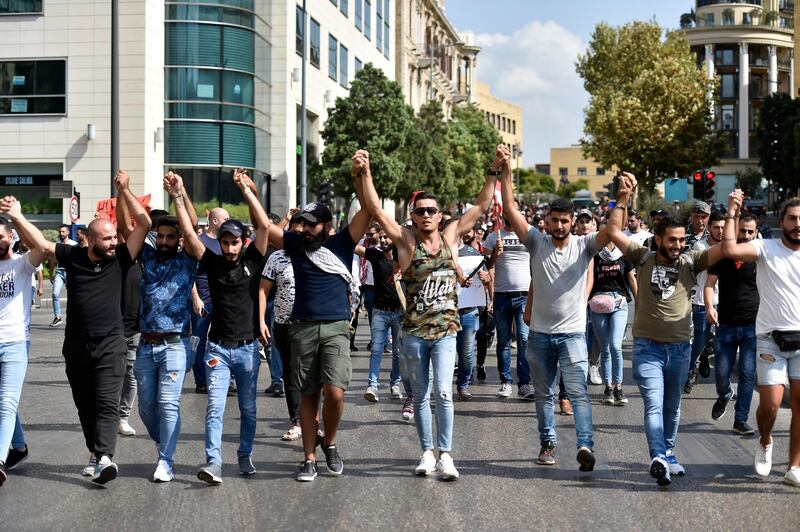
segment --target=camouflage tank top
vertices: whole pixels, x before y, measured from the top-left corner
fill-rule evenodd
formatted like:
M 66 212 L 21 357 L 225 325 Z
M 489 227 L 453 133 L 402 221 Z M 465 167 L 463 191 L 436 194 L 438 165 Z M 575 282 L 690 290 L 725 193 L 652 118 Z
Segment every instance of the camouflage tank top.
M 434 340 L 461 330 L 457 302 L 457 278 L 452 255 L 449 247 L 445 242 L 444 237 L 440 232 L 440 248 L 435 256 L 429 255 L 419 241 L 416 244 L 413 257 L 410 265 L 403 275 L 406 287 L 406 296 L 407 306 L 404 318 L 404 331 L 423 339 Z

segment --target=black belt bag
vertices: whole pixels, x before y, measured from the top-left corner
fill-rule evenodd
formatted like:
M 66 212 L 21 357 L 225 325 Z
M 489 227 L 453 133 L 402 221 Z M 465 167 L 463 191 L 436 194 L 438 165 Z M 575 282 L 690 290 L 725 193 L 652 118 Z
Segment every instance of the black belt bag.
M 781 351 L 784 352 L 796 351 L 800 350 L 800 331 L 772 331 L 771 335 Z

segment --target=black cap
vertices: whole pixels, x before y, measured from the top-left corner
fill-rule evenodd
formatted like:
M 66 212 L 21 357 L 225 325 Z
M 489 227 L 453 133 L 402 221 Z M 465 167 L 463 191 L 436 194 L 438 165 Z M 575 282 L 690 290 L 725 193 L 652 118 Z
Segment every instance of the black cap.
M 230 219 L 222 223 L 218 231 L 218 240 L 224 233 L 228 233 L 236 237 L 240 237 L 244 238 L 247 234 L 247 231 L 243 224 L 239 221 L 234 219 Z
M 593 217 L 592 213 L 590 210 L 586 209 L 580 209 L 577 214 L 576 219 L 580 219 L 582 217 L 587 217 L 590 219 L 594 218 Z
M 659 209 L 655 210 L 651 210 L 649 214 L 651 218 L 655 216 L 660 216 L 665 217 L 669 215 L 667 211 L 663 209 Z
M 322 223 L 332 221 L 332 215 L 328 207 L 321 203 L 312 202 L 305 206 L 300 214 L 300 218 L 315 224 L 318 223 Z

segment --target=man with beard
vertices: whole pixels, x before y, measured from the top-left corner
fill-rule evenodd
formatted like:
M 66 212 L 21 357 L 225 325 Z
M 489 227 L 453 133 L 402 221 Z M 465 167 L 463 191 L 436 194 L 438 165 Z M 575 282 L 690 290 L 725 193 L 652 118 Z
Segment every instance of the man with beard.
M 52 299 L 54 318 L 50 324 L 51 328 L 63 323 L 62 316 L 60 298 L 62 290 L 66 283 L 66 269 L 62 266 L 57 265 L 55 269 L 52 281 L 53 286 Z M 58 236 L 57 243 L 74 246 L 78 243 L 69 238 L 69 227 L 65 224 L 60 224 L 58 231 Z
M 108 219 L 95 219 L 88 225 L 88 248 L 44 241 L 38 232 L 26 230 L 32 246 L 55 254 L 58 263 L 66 269 L 69 296 L 63 353 L 66 364 L 66 372 L 78 412 L 87 446 L 92 455 L 88 467 L 82 471 L 85 476 L 91 475 L 94 482 L 103 484 L 117 478 L 117 466 L 112 461 L 115 449 L 119 419 L 119 402 L 123 379 L 127 349 L 123 334 L 121 299 L 126 273 L 140 253 L 151 222 L 145 210 L 129 189 L 127 177 L 122 170 L 115 178 L 118 200 L 126 202 L 136 221 L 136 225 L 125 244 L 117 244 L 117 230 Z M 25 223 L 21 214 L 12 214 L 12 220 L 17 226 Z
M 32 293 L 29 286 L 30 279 L 45 256 L 45 249 L 37 246 L 33 242 L 43 242 L 44 238 L 39 231 L 22 216 L 20 204 L 15 198 L 9 196 L 0 200 L 0 212 L 9 215 L 14 222 L 22 244 L 30 245 L 31 250 L 20 254 L 11 252 L 12 240 L 11 228 L 6 218 L 0 218 L 0 380 L 0 478 L 0 486 L 6 481 L 6 470 L 12 469 L 28 456 L 28 451 L 20 425 L 17 411 L 28 360 L 30 313 Z
M 629 208 L 627 215 L 627 229 L 623 232 L 630 240 L 638 244 L 643 245 L 646 240 L 653 236 L 650 232 L 646 230 L 642 227 L 643 223 L 640 216 L 639 212 Z
M 180 431 L 180 397 L 185 373 L 191 361 L 188 338 L 191 307 L 191 293 L 198 262 L 184 251 L 179 251 L 180 234 L 177 218 L 163 214 L 155 222 L 156 237 L 155 246 L 144 246 L 140 259 L 142 271 L 139 289 L 139 328 L 140 336 L 134 366 L 139 402 L 139 414 L 151 437 L 158 447 L 158 461 L 152 478 L 154 482 L 170 482 L 173 477 L 173 456 Z M 169 171 L 164 179 L 165 189 L 173 196 L 186 194 L 181 177 Z
M 651 461 L 649 471 L 660 487 L 671 484 L 671 475 L 684 476 L 685 470 L 680 464 L 674 451 L 680 416 L 681 391 L 689 368 L 691 347 L 690 343 L 692 311 L 690 294 L 698 273 L 722 259 L 721 247 L 717 246 L 701 251 L 683 252 L 687 232 L 681 221 L 673 217 L 664 218 L 655 229 L 655 237 L 660 250 L 656 253 L 630 240 L 622 231 L 623 215 L 630 202 L 636 183 L 635 176 L 624 172 L 620 179 L 617 203 L 601 236 L 611 240 L 632 264 L 640 265 L 639 287 L 636 295 L 635 316 L 633 328 L 633 374 L 644 402 L 644 423 Z
M 245 248 L 244 242 L 248 235 L 244 225 L 238 220 L 228 220 L 219 226 L 218 235 L 222 255 L 218 255 L 206 247 L 194 231 L 184 200 L 184 193 L 177 175 L 168 176 L 169 195 L 173 198 L 180 229 L 183 235 L 186 254 L 200 261 L 207 273 L 211 300 L 214 307 L 204 360 L 208 385 L 208 403 L 205 422 L 205 449 L 206 465 L 200 468 L 197 477 L 210 485 L 222 484 L 222 462 L 221 445 L 225 403 L 231 376 L 235 375 L 238 387 L 238 404 L 241 417 L 239 438 L 240 442 L 237 454 L 239 475 L 253 475 L 256 471 L 251 458 L 256 426 L 256 391 L 259 368 L 261 361 L 259 353 L 260 319 L 258 315 L 258 300 L 259 274 L 267 249 L 269 232 L 273 230 L 277 235 L 281 232 L 271 224 L 266 213 L 249 185 L 250 180 L 241 168 L 234 172 L 233 182 L 241 191 L 248 206 L 251 220 L 257 229 L 255 242 Z
M 390 214 L 383 210 L 372 180 L 368 153 L 360 149 L 353 158 L 353 173 L 362 203 L 386 232 L 397 248 L 399 267 L 406 282 L 406 308 L 402 341 L 401 371 L 410 377 L 413 393 L 416 426 L 423 454 L 414 474 L 425 476 L 439 470 L 442 480 L 454 480 L 460 477 L 451 457 L 453 420 L 452 380 L 456 355 L 456 333 L 461 329 L 456 298 L 457 274 L 455 253 L 464 234 L 471 230 L 491 203 L 499 168 L 510 160 L 510 151 L 503 145 L 498 145 L 494 161 L 488 171 L 484 186 L 473 206 L 456 222 L 439 231 L 442 215 L 436 196 L 423 192 L 416 195 L 412 205 L 412 230 L 401 227 Z M 435 458 L 430 401 L 431 381 L 435 389 L 439 460 Z M 432 367 L 433 379 L 429 376 Z
M 396 286 L 397 263 L 393 244 L 384 230 L 376 226 L 377 246 L 369 247 L 357 246 L 355 250 L 356 254 L 365 258 L 371 266 L 374 283 L 374 305 L 372 311 L 371 334 L 371 351 L 369 369 L 368 386 L 363 398 L 370 402 L 378 402 L 379 376 L 382 356 L 391 332 L 392 344 L 392 360 L 390 378 L 390 392 L 392 399 L 401 399 L 403 395 L 400 390 L 400 337 L 402 314 L 401 304 Z M 406 397 L 406 403 L 410 403 L 412 395 L 410 382 L 403 380 Z M 404 408 L 404 420 L 406 412 Z
M 756 415 L 760 435 L 754 458 L 754 469 L 759 476 L 768 477 L 772 467 L 773 444 L 771 435 L 784 392 L 784 386 L 788 376 L 792 416 L 790 428 L 789 464 L 783 480 L 786 483 L 800 488 L 800 296 L 800 199 L 789 199 L 781 208 L 779 223 L 783 234 L 781 239 L 757 239 L 741 243 L 736 243 L 734 219 L 741 213 L 744 196 L 739 189 L 729 195 L 728 208 L 723 235 L 722 249 L 728 259 L 748 263 L 755 262 L 757 267 L 756 281 L 760 300 L 756 321 L 758 390 L 760 401 Z
M 670 215 L 667 211 L 663 209 L 657 209 L 649 212 L 650 220 L 650 226 L 654 231 L 655 228 L 661 220 Z M 656 244 L 654 236 L 651 234 L 644 242 L 642 245 L 647 248 L 654 252 L 658 251 L 658 245 Z

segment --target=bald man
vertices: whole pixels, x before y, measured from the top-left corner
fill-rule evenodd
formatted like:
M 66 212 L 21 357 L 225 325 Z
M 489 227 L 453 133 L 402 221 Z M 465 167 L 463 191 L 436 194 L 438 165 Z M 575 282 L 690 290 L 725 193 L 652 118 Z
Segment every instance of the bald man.
M 117 466 L 112 461 L 115 450 L 119 420 L 119 403 L 126 361 L 127 347 L 123 334 L 123 323 L 121 307 L 122 290 L 128 269 L 139 255 L 151 224 L 149 216 L 128 188 L 128 176 L 120 171 L 115 178 L 119 201 L 125 201 L 129 210 L 136 219 L 136 225 L 125 244 L 118 244 L 117 231 L 113 223 L 105 219 L 95 219 L 88 225 L 87 248 L 53 243 L 44 239 L 38 231 L 28 231 L 32 246 L 56 255 L 59 266 L 66 268 L 68 297 L 65 336 L 62 352 L 65 359 L 67 375 L 78 412 L 87 447 L 91 454 L 89 465 L 81 471 L 84 476 L 92 476 L 92 481 L 102 485 L 116 478 Z M 14 221 L 17 226 L 21 220 L 20 214 Z

